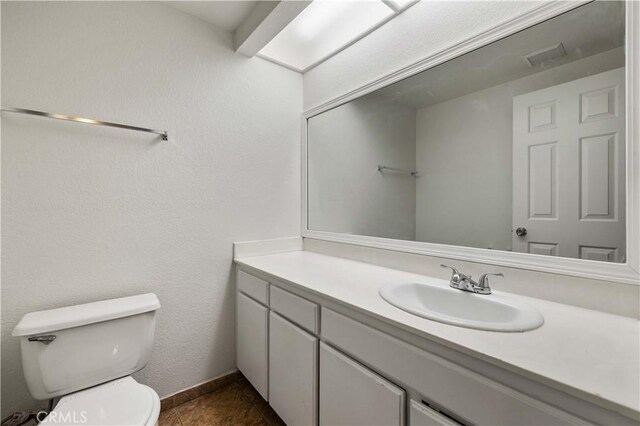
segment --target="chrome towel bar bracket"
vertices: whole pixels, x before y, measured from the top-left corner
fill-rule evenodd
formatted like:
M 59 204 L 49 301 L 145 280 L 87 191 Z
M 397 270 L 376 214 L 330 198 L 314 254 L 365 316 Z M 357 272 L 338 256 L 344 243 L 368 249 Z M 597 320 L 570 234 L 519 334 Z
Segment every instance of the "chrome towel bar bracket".
M 382 165 L 378 165 L 377 170 L 382 173 L 384 170 L 388 170 L 393 171 L 398 173 L 407 174 L 414 177 L 418 176 L 418 171 L 407 170 L 386 166 Z

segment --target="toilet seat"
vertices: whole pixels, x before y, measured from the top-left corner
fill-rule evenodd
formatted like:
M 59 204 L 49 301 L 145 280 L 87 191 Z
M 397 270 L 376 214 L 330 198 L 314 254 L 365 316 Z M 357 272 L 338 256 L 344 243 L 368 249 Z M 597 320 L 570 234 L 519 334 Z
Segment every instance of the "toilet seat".
M 156 424 L 160 409 L 160 400 L 155 391 L 147 386 L 138 383 L 132 377 L 128 376 L 65 396 L 60 401 L 53 410 L 41 424 L 50 425 L 129 425 L 144 426 Z

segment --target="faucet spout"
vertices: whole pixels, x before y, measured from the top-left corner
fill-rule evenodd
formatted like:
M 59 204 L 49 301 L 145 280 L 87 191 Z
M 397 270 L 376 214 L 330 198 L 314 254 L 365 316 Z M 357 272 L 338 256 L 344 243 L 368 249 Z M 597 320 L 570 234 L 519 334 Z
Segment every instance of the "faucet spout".
M 501 273 L 489 273 L 483 274 L 477 282 L 473 280 L 472 276 L 461 273 L 455 268 L 447 265 L 442 264 L 441 266 L 452 270 L 449 286 L 453 288 L 464 291 L 485 295 L 491 294 L 491 289 L 489 285 L 489 276 L 505 276 Z

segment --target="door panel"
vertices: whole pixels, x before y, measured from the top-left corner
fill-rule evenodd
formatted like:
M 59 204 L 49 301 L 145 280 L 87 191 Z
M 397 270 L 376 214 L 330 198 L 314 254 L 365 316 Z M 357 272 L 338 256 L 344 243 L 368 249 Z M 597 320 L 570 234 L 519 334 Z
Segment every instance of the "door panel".
M 546 130 L 556 128 L 556 100 L 552 100 L 542 104 L 530 106 L 529 109 L 529 131 L 532 132 Z
M 557 252 L 558 246 L 557 244 L 547 243 L 529 242 L 529 247 L 528 252 L 532 254 L 545 255 L 553 256 L 557 256 Z
M 614 248 L 600 247 L 596 247 L 580 246 L 580 258 L 590 260 L 612 262 L 618 262 L 619 260 L 618 249 Z
M 615 220 L 616 214 L 616 188 L 617 164 L 615 160 L 616 156 L 616 133 L 583 138 L 580 140 L 581 178 L 580 184 L 581 190 L 581 220 L 604 219 Z
M 529 218 L 542 218 L 553 219 L 557 218 L 557 161 L 556 142 L 544 143 L 546 144 L 532 145 L 529 148 L 529 189 L 528 187 L 530 209 Z
M 582 123 L 602 119 L 612 118 L 617 116 L 616 109 L 617 85 L 605 88 L 580 94 L 580 113 Z

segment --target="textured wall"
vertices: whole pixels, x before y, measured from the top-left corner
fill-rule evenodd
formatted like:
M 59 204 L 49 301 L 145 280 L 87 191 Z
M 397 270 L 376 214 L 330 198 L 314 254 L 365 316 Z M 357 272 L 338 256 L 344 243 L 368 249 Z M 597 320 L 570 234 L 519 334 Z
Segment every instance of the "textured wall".
M 412 240 L 415 236 L 416 177 L 388 172 L 381 173 L 376 169 L 380 164 L 414 171 L 416 165 L 415 110 L 406 106 L 398 105 L 376 95 L 369 95 L 312 118 L 308 121 L 308 174 L 309 228 L 315 230 Z
M 169 130 L 170 142 L 157 141 L 153 135 L 2 113 L 2 417 L 13 410 L 33 407 L 22 376 L 18 341 L 9 334 L 22 315 L 31 311 L 146 292 L 155 292 L 161 301 L 155 346 L 150 364 L 135 377 L 165 396 L 235 369 L 233 288 L 231 272 L 232 241 L 299 235 L 299 143 L 302 76 L 260 59 L 251 59 L 232 53 L 232 35 L 160 3 L 142 2 L 101 3 L 85 2 L 2 2 L 2 105 L 34 108 Z
M 510 19 L 530 9 L 539 2 L 533 1 L 463 1 L 423 1 L 411 7 L 409 11 L 395 18 L 366 37 L 308 72 L 304 76 L 304 110 L 312 108 L 430 56 L 434 53 Z

